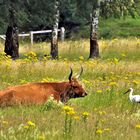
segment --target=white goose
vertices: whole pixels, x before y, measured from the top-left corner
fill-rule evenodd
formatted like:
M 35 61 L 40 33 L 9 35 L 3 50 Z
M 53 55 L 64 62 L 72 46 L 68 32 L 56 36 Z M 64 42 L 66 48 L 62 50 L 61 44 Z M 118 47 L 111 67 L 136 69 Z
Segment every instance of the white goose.
M 130 88 L 129 90 L 124 93 L 125 94 L 129 92 L 130 92 L 129 97 L 130 101 L 133 102 L 140 103 L 140 95 L 133 95 L 133 90 L 134 92 L 133 88 Z

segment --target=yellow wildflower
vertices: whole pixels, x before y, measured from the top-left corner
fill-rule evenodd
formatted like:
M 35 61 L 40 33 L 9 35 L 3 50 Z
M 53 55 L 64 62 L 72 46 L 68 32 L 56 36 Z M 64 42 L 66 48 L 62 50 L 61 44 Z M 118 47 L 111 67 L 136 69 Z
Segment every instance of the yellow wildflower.
M 89 115 L 89 113 L 87 112 L 83 112 L 82 115 L 84 117 L 88 117 Z
M 39 136 L 39 140 L 45 140 L 45 135 L 43 134 Z
M 103 115 L 103 112 L 101 111 L 99 111 L 99 115 Z
M 29 126 L 27 125 L 24 126 L 25 129 L 29 129 Z
M 98 134 L 102 134 L 104 132 L 100 129 L 97 129 L 96 132 Z
M 63 58 L 61 57 L 63 56 L 59 56 L 59 59 Z
M 71 107 L 69 106 L 65 106 L 64 105 L 63 110 L 67 112 L 73 111 L 75 110 Z
M 94 108 L 94 111 L 97 111 L 97 108 Z
M 105 115 L 106 115 L 106 112 L 104 111 L 101 112 Z
M 80 116 L 74 116 L 73 118 L 76 120 L 80 120 Z
M 91 84 L 91 82 L 85 79 L 82 79 L 82 82 L 86 84 Z
M 31 126 L 35 127 L 35 123 L 31 122 L 33 121 L 29 121 L 26 123 L 30 126 Z
M 95 91 L 98 93 L 102 93 L 104 91 L 100 90 Z
M 140 72 L 137 72 L 136 75 L 140 76 Z
M 80 60 L 84 60 L 84 57 L 82 56 L 79 57 Z
M 121 56 L 124 57 L 127 55 L 125 53 L 121 53 Z
M 134 127 L 140 129 L 140 124 L 138 124 Z
M 67 112 L 68 115 L 75 115 L 76 113 L 76 112 L 72 110 L 72 111 Z
M 105 128 L 104 131 L 110 131 L 110 128 Z
M 110 81 L 109 86 L 117 86 L 117 83 L 115 82 L 111 82 Z
M 118 38 L 115 38 L 111 41 L 118 41 Z
M 6 121 L 2 121 L 2 125 L 3 124 L 7 125 L 9 123 Z
M 119 59 L 118 58 L 114 58 L 112 62 L 115 64 L 118 64 L 119 63 Z
M 65 58 L 64 57 L 64 61 L 67 61 L 69 59 Z
M 132 83 L 136 85 L 140 84 L 139 83 L 139 81 L 137 80 L 133 80 Z
M 126 80 L 129 78 L 127 76 L 123 78 Z
M 43 77 L 42 82 L 49 82 L 48 79 L 44 78 Z

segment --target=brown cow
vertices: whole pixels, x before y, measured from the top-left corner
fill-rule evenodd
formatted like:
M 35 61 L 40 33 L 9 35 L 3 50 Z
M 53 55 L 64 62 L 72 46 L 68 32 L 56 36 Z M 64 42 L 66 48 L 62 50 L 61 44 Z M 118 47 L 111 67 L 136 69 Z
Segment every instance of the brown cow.
M 72 78 L 72 72 L 73 74 L 72 68 L 69 77 L 69 82 L 55 82 L 49 83 L 49 82 L 31 83 L 13 87 L 10 87 L 4 90 L 1 90 L 0 93 L 0 106 L 8 106 L 16 104 L 40 104 L 44 103 L 48 100 L 49 96 L 53 95 L 54 99 L 58 101 L 60 101 L 64 103 L 68 101 L 70 98 L 74 98 L 83 97 L 87 95 L 87 94 L 80 84 L 78 83 L 77 78 Z M 83 70 L 83 68 L 82 68 L 79 76 L 82 74 Z

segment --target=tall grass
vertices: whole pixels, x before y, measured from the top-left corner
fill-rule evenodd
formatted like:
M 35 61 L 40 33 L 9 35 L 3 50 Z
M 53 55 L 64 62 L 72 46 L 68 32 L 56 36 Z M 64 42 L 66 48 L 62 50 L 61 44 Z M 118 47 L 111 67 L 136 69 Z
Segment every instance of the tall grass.
M 18 85 L 30 82 L 67 81 L 70 70 L 70 66 L 73 68 L 75 76 L 80 70 L 81 64 L 85 70 L 80 80 L 80 82 L 85 88 L 88 94 L 86 98 L 72 99 L 67 104 L 73 108 L 74 112 L 69 112 L 66 116 L 64 109 L 56 107 L 58 105 L 51 102 L 49 102 L 49 108 L 53 108 L 47 110 L 48 104 L 37 106 L 18 106 L 6 108 L 0 108 L 0 139 L 7 139 L 12 140 L 14 139 L 23 140 L 54 139 L 69 139 L 78 140 L 87 139 L 91 140 L 96 139 L 102 139 L 106 140 L 113 139 L 118 140 L 133 139 L 138 140 L 140 136 L 140 113 L 139 104 L 134 104 L 130 102 L 128 96 L 123 94 L 128 88 L 133 87 L 135 94 L 139 94 L 140 84 L 140 40 L 136 38 L 132 38 L 128 39 L 99 40 L 100 50 L 100 59 L 88 60 L 89 50 L 89 40 L 67 41 L 63 43 L 59 43 L 59 51 L 60 59 L 53 61 L 48 58 L 50 57 L 44 59 L 44 54 L 49 54 L 50 48 L 50 44 L 46 43 L 35 44 L 31 49 L 30 44 L 23 44 L 20 48 L 20 60 L 13 61 L 2 54 L 0 56 L 0 90 L 10 86 Z M 86 117 L 86 122 L 83 115 L 86 112 L 90 113 Z M 1 53 L 3 51 L 1 43 L 0 48 Z

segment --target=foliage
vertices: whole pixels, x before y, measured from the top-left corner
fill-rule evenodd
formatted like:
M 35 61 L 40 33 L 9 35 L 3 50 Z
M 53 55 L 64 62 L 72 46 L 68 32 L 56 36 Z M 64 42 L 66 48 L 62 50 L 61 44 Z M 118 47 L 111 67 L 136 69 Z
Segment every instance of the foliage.
M 1 33 L 5 33 L 7 27 L 10 21 L 9 19 L 10 19 L 9 9 L 13 9 L 14 11 L 14 19 L 17 24 L 19 28 L 20 32 L 26 32 L 32 30 L 37 30 L 48 29 L 52 28 L 53 22 L 54 5 L 54 0 L 38 0 L 40 1 L 32 0 L 26 0 L 22 1 L 18 0 L 6 0 L 2 2 L 4 3 L 0 3 L 0 31 Z M 66 28 L 68 32 L 80 26 L 84 26 L 84 25 L 89 23 L 90 21 L 90 14 L 92 11 L 93 4 L 94 6 L 96 2 L 96 0 L 75 0 L 61 0 L 60 11 L 60 26 L 64 26 Z M 139 14 L 139 6 L 140 4 L 138 0 L 132 1 L 134 0 L 114 0 L 111 2 L 102 2 L 101 5 L 101 13 L 100 15 L 104 18 L 116 17 L 117 18 L 124 16 L 130 15 L 134 18 L 136 14 L 136 10 Z M 136 2 L 136 5 L 134 5 L 134 2 Z
M 122 16 L 123 17 L 127 16 L 128 15 L 132 15 L 130 16 L 135 17 L 136 11 L 135 6 L 135 2 L 132 0 L 103 0 L 103 2 L 101 4 L 101 16 L 106 18 L 110 17 L 114 16 L 112 17 L 118 18 Z
M 139 33 L 140 27 L 140 19 L 136 18 L 138 19 L 130 18 L 132 17 L 128 17 L 124 19 L 123 18 L 119 19 L 116 19 L 112 18 L 106 19 L 100 18 L 99 27 L 99 38 L 107 38 L 105 39 L 120 37 L 128 38 L 131 37 L 139 37 L 140 35 L 140 31 Z M 90 29 L 89 30 L 89 25 L 85 25 L 87 26 L 82 26 L 78 29 L 72 32 L 71 31 L 71 35 L 72 37 L 78 39 L 76 38 L 80 38 L 82 37 L 87 38 L 89 37 L 89 33 Z
M 47 102 L 42 106 L 41 111 L 45 111 L 53 109 L 57 109 L 57 110 L 62 108 L 63 104 L 62 102 L 58 102 L 54 100 L 53 96 L 50 96 Z

